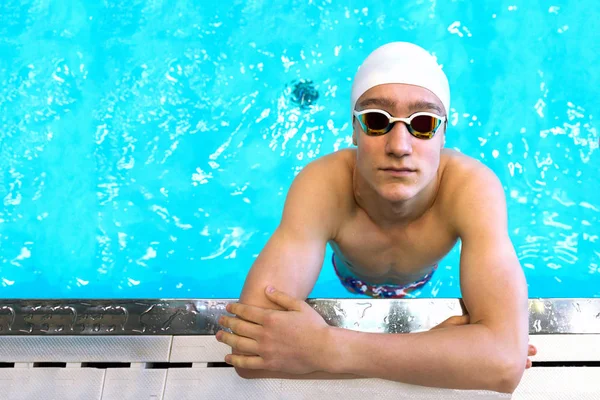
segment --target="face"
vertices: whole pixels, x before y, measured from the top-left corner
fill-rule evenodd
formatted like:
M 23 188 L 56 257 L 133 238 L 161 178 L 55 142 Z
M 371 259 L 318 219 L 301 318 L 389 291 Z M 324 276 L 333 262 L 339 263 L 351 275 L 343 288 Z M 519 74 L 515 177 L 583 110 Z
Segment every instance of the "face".
M 432 139 L 422 139 L 412 136 L 404 122 L 397 122 L 389 132 L 380 136 L 368 136 L 363 130 L 358 120 L 353 118 L 353 139 L 357 147 L 357 171 L 361 179 L 383 198 L 393 202 L 408 200 L 420 193 L 435 178 L 439 166 L 441 151 L 444 144 L 445 124 L 441 125 Z M 444 108 L 440 100 L 431 91 L 418 86 L 402 84 L 386 84 L 372 87 L 358 99 L 355 109 L 359 111 L 370 109 L 384 110 L 393 117 L 408 117 L 417 112 L 429 112 L 445 117 Z

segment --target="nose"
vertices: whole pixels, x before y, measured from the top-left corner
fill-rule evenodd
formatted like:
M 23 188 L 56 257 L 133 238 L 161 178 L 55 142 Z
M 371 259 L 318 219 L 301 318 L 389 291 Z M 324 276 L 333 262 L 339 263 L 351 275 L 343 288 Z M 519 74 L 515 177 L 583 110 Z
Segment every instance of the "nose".
M 401 122 L 396 122 L 391 130 L 385 135 L 387 140 L 386 145 L 386 150 L 387 154 L 397 157 L 401 157 L 412 154 L 412 142 L 413 138 L 405 124 Z

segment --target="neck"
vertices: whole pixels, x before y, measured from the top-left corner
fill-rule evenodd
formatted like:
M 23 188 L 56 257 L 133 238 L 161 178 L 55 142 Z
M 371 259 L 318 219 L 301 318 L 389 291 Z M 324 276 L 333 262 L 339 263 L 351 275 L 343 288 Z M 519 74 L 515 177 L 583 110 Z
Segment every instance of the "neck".
M 371 187 L 364 179 L 355 168 L 353 176 L 354 184 L 354 195 L 357 203 L 369 216 L 377 225 L 384 228 L 388 227 L 408 225 L 417 220 L 427 212 L 433 205 L 437 196 L 440 181 L 439 172 L 435 177 L 423 190 L 413 197 L 409 199 L 398 201 L 391 201 L 384 198 Z

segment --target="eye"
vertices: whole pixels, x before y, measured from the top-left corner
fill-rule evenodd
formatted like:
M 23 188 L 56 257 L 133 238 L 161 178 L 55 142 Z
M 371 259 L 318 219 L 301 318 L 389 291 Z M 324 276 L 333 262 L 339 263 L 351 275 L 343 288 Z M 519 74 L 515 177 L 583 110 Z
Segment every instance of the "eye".
M 440 123 L 439 119 L 432 116 L 423 115 L 419 115 L 411 120 L 411 126 L 415 131 L 423 133 L 434 131 Z
M 364 124 L 371 130 L 377 130 L 377 131 L 386 129 L 389 123 L 388 117 L 381 113 L 377 112 L 370 112 L 362 115 Z

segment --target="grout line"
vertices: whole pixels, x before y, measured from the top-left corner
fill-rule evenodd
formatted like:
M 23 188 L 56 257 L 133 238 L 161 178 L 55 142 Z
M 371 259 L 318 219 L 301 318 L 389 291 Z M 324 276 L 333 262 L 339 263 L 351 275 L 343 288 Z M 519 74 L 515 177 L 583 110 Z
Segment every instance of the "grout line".
M 106 377 L 107 373 L 106 368 L 104 371 L 103 369 L 103 374 L 101 388 L 99 400 L 102 400 L 104 396 L 104 392 L 106 381 Z
M 171 335 L 169 338 L 169 341 L 167 358 L 166 362 L 170 363 L 173 349 L 174 340 L 174 336 Z
M 160 395 L 160 399 L 156 399 L 158 400 L 162 400 L 164 399 L 167 383 L 169 376 L 169 370 L 167 367 L 163 383 L 163 386 Z
M 169 368 L 167 368 L 166 371 L 164 378 L 162 389 L 160 395 L 160 399 L 156 399 L 159 400 L 163 400 L 165 395 L 167 383 L 169 376 Z M 170 363 L 173 349 L 174 341 L 174 337 L 172 334 L 169 339 L 168 353 L 167 358 L 167 362 Z

